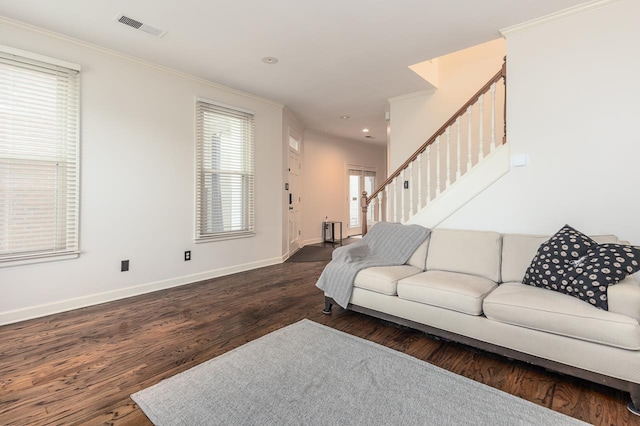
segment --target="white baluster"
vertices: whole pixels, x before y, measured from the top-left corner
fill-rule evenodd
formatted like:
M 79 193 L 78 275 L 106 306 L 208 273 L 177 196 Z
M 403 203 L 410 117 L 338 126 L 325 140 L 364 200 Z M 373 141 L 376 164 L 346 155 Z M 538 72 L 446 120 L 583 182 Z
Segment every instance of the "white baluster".
M 368 209 L 367 214 L 371 213 L 371 223 L 367 224 L 371 225 L 376 222 L 377 198 L 376 200 L 375 198 L 370 201 Z
M 414 185 L 415 181 L 413 178 L 413 162 L 411 162 L 408 167 L 408 171 L 409 179 L 408 177 L 409 185 L 409 189 L 408 187 L 409 195 L 409 215 L 408 219 L 412 217 L 414 213 L 414 208 L 413 183 Z
M 394 222 L 398 222 L 398 206 L 399 200 L 398 200 L 400 193 L 399 195 L 398 189 L 397 182 L 398 184 L 398 179 L 397 177 L 393 179 L 394 189 L 394 211 L 393 220 Z
M 446 188 L 447 188 L 451 185 L 451 181 L 450 177 L 451 175 L 450 171 L 451 165 L 451 158 L 450 160 L 451 155 L 450 150 L 451 150 L 450 135 L 450 131 L 451 127 L 449 126 L 446 130 L 445 135 L 446 133 L 446 168 L 445 166 L 446 173 Z
M 467 139 L 468 147 L 468 151 L 467 158 L 468 156 L 467 169 L 467 173 L 472 167 L 472 106 L 469 106 L 467 110 L 468 126 L 468 134 Z
M 431 200 L 431 174 L 432 170 L 431 165 L 431 145 L 429 145 L 426 150 L 427 154 L 426 171 L 427 177 L 426 200 L 425 205 L 428 205 Z
M 416 182 L 417 180 L 417 203 L 416 214 L 422 207 L 422 160 L 423 154 L 422 152 L 418 155 L 417 160 L 417 167 L 418 169 Z
M 479 98 L 479 157 L 478 155 L 479 161 L 482 161 L 484 154 L 484 128 L 483 124 L 484 120 L 484 93 Z
M 496 87 L 496 83 L 491 85 L 491 142 L 490 149 L 492 153 L 496 147 L 495 140 L 496 136 L 495 131 L 496 133 L 495 124 L 495 103 Z
M 400 184 L 401 182 L 401 217 L 400 222 L 403 223 L 405 222 L 406 214 L 406 191 L 404 188 L 404 183 L 406 180 L 406 172 L 406 168 L 402 170 L 401 175 Z
M 436 137 L 436 198 L 440 193 L 441 189 L 440 188 L 440 180 L 441 182 L 440 170 L 441 166 L 440 161 L 440 136 Z
M 461 174 L 461 116 L 458 116 L 456 120 L 457 134 L 457 148 L 456 152 L 457 156 L 456 173 L 456 181 L 460 180 Z
M 391 206 L 389 193 L 391 184 L 389 182 L 385 188 L 384 190 L 385 194 L 384 198 L 386 202 L 385 209 L 385 221 L 388 221 L 388 218 L 391 217 Z
M 382 211 L 383 201 L 383 191 L 380 191 L 377 196 L 378 216 L 378 221 L 380 222 L 384 221 L 383 214 L 382 216 L 383 210 Z

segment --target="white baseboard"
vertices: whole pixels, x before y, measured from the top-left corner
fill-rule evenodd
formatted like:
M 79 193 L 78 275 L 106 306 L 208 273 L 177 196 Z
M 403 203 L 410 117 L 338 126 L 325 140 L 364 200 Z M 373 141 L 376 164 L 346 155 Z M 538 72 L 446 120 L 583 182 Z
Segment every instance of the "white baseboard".
M 283 262 L 283 257 L 278 257 L 260 261 L 207 271 L 199 273 L 125 288 L 46 304 L 4 312 L 0 312 L 0 325 L 5 325 L 58 313 L 114 301 L 152 292 L 194 283 L 201 281 L 281 263 Z
M 302 241 L 302 247 L 307 246 L 305 245 L 315 244 L 323 242 L 323 239 L 321 238 L 313 238 L 315 239 L 311 239 Z

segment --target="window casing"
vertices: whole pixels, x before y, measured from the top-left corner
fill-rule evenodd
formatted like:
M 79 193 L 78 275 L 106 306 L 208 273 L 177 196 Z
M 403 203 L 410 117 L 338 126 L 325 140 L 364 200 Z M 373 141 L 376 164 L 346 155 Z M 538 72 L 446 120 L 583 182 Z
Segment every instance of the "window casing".
M 196 161 L 197 165 L 196 190 L 196 238 L 197 242 L 251 236 L 255 233 L 254 226 L 254 116 L 252 112 L 199 98 L 196 102 Z
M 79 246 L 79 97 L 80 86 L 79 66 L 0 45 L 0 266 L 8 266 L 18 263 L 26 263 L 52 257 L 69 256 L 77 257 Z

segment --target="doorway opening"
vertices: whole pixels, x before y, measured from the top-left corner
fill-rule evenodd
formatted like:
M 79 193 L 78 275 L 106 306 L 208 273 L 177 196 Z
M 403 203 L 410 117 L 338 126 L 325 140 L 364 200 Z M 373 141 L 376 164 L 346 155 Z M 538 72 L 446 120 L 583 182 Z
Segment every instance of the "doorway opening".
M 288 195 L 288 251 L 290 255 L 296 252 L 301 246 L 301 217 L 302 195 L 302 187 L 301 183 L 302 177 L 302 164 L 300 152 L 302 139 L 293 129 L 289 129 L 289 149 L 288 172 L 288 181 L 287 185 Z
M 359 167 L 350 165 L 348 170 L 349 210 L 348 235 L 352 235 L 361 234 L 362 230 L 361 203 L 362 192 L 365 191 L 371 195 L 375 189 L 376 170 L 371 167 Z M 370 209 L 367 214 L 367 223 L 370 224 L 372 220 L 372 212 Z

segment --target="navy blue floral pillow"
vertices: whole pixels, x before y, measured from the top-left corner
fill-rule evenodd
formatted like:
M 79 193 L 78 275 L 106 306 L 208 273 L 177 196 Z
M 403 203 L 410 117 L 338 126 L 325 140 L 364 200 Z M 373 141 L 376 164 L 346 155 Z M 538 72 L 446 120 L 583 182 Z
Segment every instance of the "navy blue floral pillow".
M 541 245 L 523 279 L 523 283 L 567 294 L 578 298 L 600 309 L 608 310 L 608 287 L 621 281 L 627 276 L 640 270 L 640 248 L 634 246 L 617 244 L 600 244 L 566 224 L 561 230 Z
M 596 242 L 587 236 L 568 225 L 566 225 L 555 234 L 548 240 L 540 246 L 529 267 L 526 272 L 522 282 L 525 284 L 557 291 L 560 291 L 570 283 L 567 274 L 569 268 L 574 267 L 574 262 L 585 256 L 591 248 L 597 246 Z
M 621 281 L 627 276 L 640 270 L 640 248 L 628 245 L 612 244 L 601 244 L 589 250 L 584 257 L 575 262 L 575 267 L 569 269 L 568 273 L 569 283 L 565 288 L 565 293 L 579 298 L 603 310 L 608 310 L 608 299 L 607 295 L 608 287 Z

